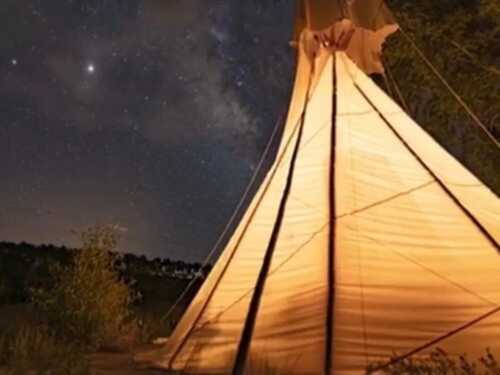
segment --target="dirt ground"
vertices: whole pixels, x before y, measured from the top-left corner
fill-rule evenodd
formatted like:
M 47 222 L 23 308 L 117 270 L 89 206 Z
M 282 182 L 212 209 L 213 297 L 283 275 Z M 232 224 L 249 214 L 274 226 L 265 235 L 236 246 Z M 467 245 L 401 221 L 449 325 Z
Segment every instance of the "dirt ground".
M 90 356 L 92 375 L 109 375 L 113 374 L 128 375 L 168 375 L 167 371 L 154 370 L 150 368 L 147 363 L 138 363 L 134 360 L 134 356 L 144 354 L 158 347 L 154 345 L 147 345 L 137 349 L 133 352 L 129 353 L 97 353 Z
M 146 368 L 142 365 L 138 364 L 134 362 L 132 353 L 99 353 L 91 356 L 91 374 L 94 375 L 169 375 L 169 373 L 165 371 L 155 370 Z M 0 375 L 8 375 L 12 373 L 8 368 L 0 367 Z M 36 375 L 35 370 L 25 375 Z
M 133 359 L 133 354 L 129 353 L 100 353 L 91 356 L 91 374 L 94 375 L 168 375 L 168 372 L 144 368 L 140 365 L 136 364 Z M 0 367 L 0 375 L 7 375 L 12 373 L 6 368 Z M 25 375 L 36 375 L 35 370 Z

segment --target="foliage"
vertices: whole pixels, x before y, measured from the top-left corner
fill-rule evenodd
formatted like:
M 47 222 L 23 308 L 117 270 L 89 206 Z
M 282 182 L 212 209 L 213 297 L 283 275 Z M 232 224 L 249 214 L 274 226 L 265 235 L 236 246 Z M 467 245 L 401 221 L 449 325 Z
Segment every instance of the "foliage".
M 27 303 L 30 298 L 30 289 L 50 289 L 55 283 L 51 271 L 57 264 L 64 268 L 71 263 L 74 255 L 81 250 L 51 245 L 35 245 L 23 243 L 0 242 L 0 305 Z M 133 286 L 133 292 L 142 297 L 134 300 L 135 305 L 141 305 L 145 303 L 149 305 L 157 304 L 159 299 L 167 303 L 175 299 L 177 290 L 182 290 L 187 281 L 200 272 L 204 274 L 208 273 L 210 266 L 201 270 L 201 265 L 197 263 L 189 263 L 167 259 L 149 259 L 142 255 L 115 253 L 115 268 L 129 285 Z M 164 284 L 164 288 L 157 287 Z
M 0 278 L 4 291 L 12 287 L 12 279 L 20 286 L 31 289 L 32 304 L 22 304 L 0 306 L 3 319 L 8 325 L 0 326 L 0 374 L 4 369 L 9 374 L 86 374 L 89 370 L 89 353 L 98 350 L 126 351 L 138 343 L 150 343 L 155 337 L 168 335 L 172 328 L 161 318 L 172 302 L 185 287 L 188 278 L 195 274 L 208 272 L 209 268 L 201 270 L 201 265 L 157 259 L 151 260 L 131 254 L 121 254 L 115 251 L 119 237 L 115 227 L 94 227 L 81 234 L 82 248 L 77 250 L 63 249 L 43 245 L 38 247 L 26 244 L 12 244 L 0 243 L 0 268 L 6 271 Z M 133 304 L 133 299 L 138 295 L 143 298 Z M 12 269 L 18 274 L 11 277 Z M 193 289 L 200 285 L 198 281 Z
M 438 348 L 425 357 L 410 357 L 394 363 L 379 370 L 379 369 L 385 362 L 375 363 L 369 366 L 367 370 L 368 374 L 376 373 L 390 375 L 500 375 L 500 366 L 491 352 L 487 350 L 485 355 L 477 361 L 471 361 L 464 355 L 457 358 L 451 356 L 443 350 Z
M 456 91 L 472 109 L 498 140 L 500 136 L 500 89 L 500 2 L 487 0 L 443 0 L 438 2 L 431 0 L 414 1 L 410 0 L 387 0 L 403 30 L 411 37 L 426 56 Z M 500 193 L 500 177 L 496 168 L 500 163 L 500 151 L 493 143 L 471 120 L 464 110 L 420 58 L 402 33 L 397 33 L 389 39 L 384 52 L 386 65 L 400 88 L 410 113 L 433 137 L 498 194 Z M 397 98 L 396 87 L 389 91 Z
M 31 324 L 34 316 L 48 317 L 51 329 L 55 331 L 59 337 L 71 334 L 75 328 L 67 324 L 77 317 L 69 312 L 77 307 L 76 301 L 88 307 L 89 294 L 88 290 L 96 289 L 102 281 L 95 280 L 95 276 L 102 279 L 102 274 L 95 270 L 85 273 L 83 265 L 87 264 L 89 269 L 95 263 L 111 266 L 115 279 L 128 286 L 131 305 L 128 306 L 127 319 L 119 331 L 120 340 L 115 341 L 110 338 L 101 344 L 107 349 L 122 350 L 138 343 L 151 342 L 154 338 L 168 336 L 173 328 L 173 321 L 166 322 L 163 317 L 194 275 L 206 275 L 210 269 L 209 265 L 202 269 L 200 264 L 158 258 L 151 260 L 143 256 L 113 252 L 102 253 L 96 258 L 86 245 L 81 249 L 71 249 L 49 245 L 36 245 L 0 242 L 0 309 L 4 322 L 10 325 L 0 324 L 0 334 L 7 332 L 11 335 L 24 325 Z M 174 321 L 180 317 L 186 305 L 196 293 L 202 281 L 203 277 L 194 283 L 191 293 L 187 295 L 171 317 Z M 76 279 L 69 276 L 74 272 L 79 272 L 87 275 L 85 282 L 73 288 L 74 297 L 66 299 L 64 295 Z M 70 310 L 63 314 L 65 304 L 73 304 Z M 32 298 L 35 312 L 26 303 Z M 88 345 L 89 338 L 87 334 L 82 339 Z M 82 321 L 75 325 L 86 331 L 81 325 Z M 101 297 L 100 302 L 107 303 Z M 101 289 L 100 293 L 108 293 Z M 98 304 L 92 308 L 99 308 Z
M 36 288 L 47 287 L 53 283 L 50 273 L 50 268 L 55 264 L 68 264 L 71 258 L 73 252 L 64 247 L 58 247 L 51 245 L 44 245 L 36 246 L 25 243 L 21 243 L 17 244 L 5 242 L 0 242 L 0 306 L 3 304 L 12 304 L 25 303 L 29 301 L 29 288 Z
M 84 352 L 83 353 L 79 347 L 72 343 L 66 341 L 62 341 L 49 332 L 48 328 L 44 326 L 40 326 L 26 325 L 14 334 L 9 336 L 9 335 L 0 336 L 0 367 L 5 366 L 9 371 L 9 375 L 23 375 L 30 371 L 34 374 L 69 375 L 85 375 L 90 374 L 89 364 Z
M 83 346 L 89 349 L 96 349 L 113 343 L 119 338 L 123 327 L 131 318 L 129 307 L 131 303 L 131 294 L 129 288 L 120 278 L 118 272 L 113 268 L 115 257 L 111 252 L 117 245 L 118 235 L 115 229 L 111 227 L 96 227 L 82 233 L 81 237 L 83 244 L 82 249 L 74 255 L 73 263 L 65 268 L 59 265 L 53 267 L 52 273 L 56 282 L 51 289 L 34 290 L 33 304 L 46 313 L 50 327 L 54 330 L 58 337 L 77 338 Z

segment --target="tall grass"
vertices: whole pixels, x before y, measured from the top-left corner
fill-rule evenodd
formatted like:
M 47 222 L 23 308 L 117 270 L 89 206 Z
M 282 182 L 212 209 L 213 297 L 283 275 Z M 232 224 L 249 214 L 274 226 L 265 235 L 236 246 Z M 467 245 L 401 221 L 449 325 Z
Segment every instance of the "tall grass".
M 26 325 L 18 330 L 15 334 L 0 337 L 0 367 L 4 367 L 8 369 L 8 375 L 44 374 L 59 375 L 90 375 L 89 363 L 85 355 L 78 346 L 72 343 L 60 340 L 55 335 L 51 334 L 48 328 L 44 326 L 38 326 Z

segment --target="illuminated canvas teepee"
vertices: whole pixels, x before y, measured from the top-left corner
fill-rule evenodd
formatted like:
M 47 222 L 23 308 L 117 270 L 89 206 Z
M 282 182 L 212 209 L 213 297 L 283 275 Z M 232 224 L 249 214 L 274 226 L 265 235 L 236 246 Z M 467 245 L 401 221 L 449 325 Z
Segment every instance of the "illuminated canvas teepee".
M 369 363 L 386 360 L 392 356 L 424 355 L 438 346 L 453 354 L 468 353 L 473 356 L 487 349 L 500 350 L 500 262 L 498 240 L 500 236 L 500 204 L 498 198 L 430 137 L 366 75 L 382 71 L 379 56 L 383 39 L 397 28 L 384 4 L 377 0 L 360 0 L 343 3 L 333 0 L 304 0 L 299 2 L 296 39 L 298 62 L 294 89 L 281 143 L 275 160 L 225 249 L 201 289 L 157 358 L 158 366 L 190 374 L 361 374 Z

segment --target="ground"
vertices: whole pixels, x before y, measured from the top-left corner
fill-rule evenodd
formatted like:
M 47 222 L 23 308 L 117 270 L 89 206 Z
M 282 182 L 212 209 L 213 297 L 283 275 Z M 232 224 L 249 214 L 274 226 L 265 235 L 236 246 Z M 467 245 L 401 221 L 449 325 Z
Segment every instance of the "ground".
M 143 368 L 144 366 L 136 363 L 133 358 L 139 352 L 149 351 L 155 348 L 151 345 L 147 345 L 137 349 L 132 353 L 98 353 L 91 356 L 91 366 L 93 375 L 113 375 L 117 374 L 126 375 L 165 375 L 167 372 L 153 370 L 145 368 Z
M 162 371 L 154 370 L 147 368 L 147 365 L 136 363 L 133 357 L 158 349 L 161 345 L 150 344 L 139 346 L 128 352 L 101 352 L 90 355 L 91 369 L 92 375 L 164 375 L 168 373 Z M 33 317 L 25 305 L 6 305 L 0 306 L 0 332 L 7 332 L 16 329 L 16 326 L 24 324 L 27 322 L 32 321 Z M 6 368 L 0 367 L 0 375 L 12 375 Z
M 141 369 L 133 360 L 133 355 L 130 353 L 99 353 L 91 356 L 91 371 L 92 375 L 114 375 L 118 374 L 123 375 L 165 375 L 166 372 L 147 369 Z M 6 375 L 10 374 L 8 370 L 4 368 L 0 368 L 0 375 Z M 31 375 L 30 373 L 25 375 Z

